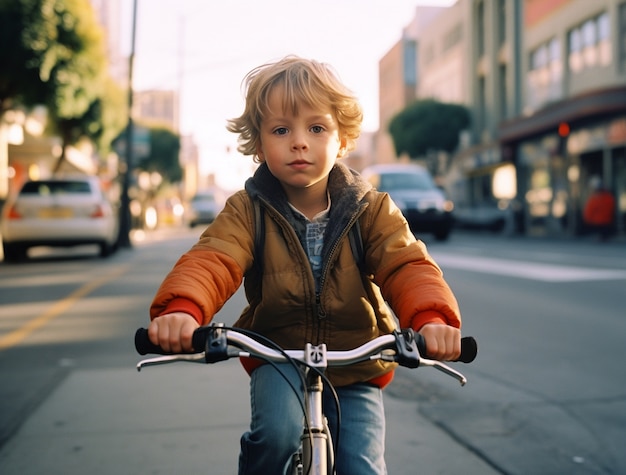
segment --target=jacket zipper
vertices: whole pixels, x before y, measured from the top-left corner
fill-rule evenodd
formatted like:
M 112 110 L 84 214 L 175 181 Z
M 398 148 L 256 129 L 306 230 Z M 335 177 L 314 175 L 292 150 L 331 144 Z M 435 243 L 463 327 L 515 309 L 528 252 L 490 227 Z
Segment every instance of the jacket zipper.
M 329 253 L 329 258 L 324 262 L 324 266 L 320 281 L 319 290 L 316 289 L 316 314 L 319 320 L 325 319 L 327 315 L 321 304 L 321 294 L 325 284 L 329 267 L 328 263 L 331 261 L 337 250 L 338 244 L 347 234 L 351 226 L 353 226 L 356 221 L 362 213 L 363 208 L 360 208 L 358 212 L 354 214 L 350 221 L 344 228 L 341 234 L 335 242 Z

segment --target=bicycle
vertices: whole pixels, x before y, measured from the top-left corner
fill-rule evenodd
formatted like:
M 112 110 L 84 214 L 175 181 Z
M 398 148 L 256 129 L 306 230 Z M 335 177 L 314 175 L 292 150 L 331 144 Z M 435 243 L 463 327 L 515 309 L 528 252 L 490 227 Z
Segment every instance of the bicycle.
M 269 340 L 251 331 L 228 327 L 221 323 L 200 327 L 193 334 L 193 349 L 204 349 L 195 353 L 177 354 L 168 354 L 149 340 L 146 329 L 138 329 L 135 336 L 135 347 L 140 356 L 151 353 L 163 355 L 139 361 L 137 365 L 138 372 L 144 367 L 180 361 L 210 364 L 237 357 L 256 357 L 271 363 L 288 363 L 304 367 L 301 373 L 304 390 L 303 414 L 304 420 L 299 450 L 293 455 L 290 474 L 299 475 L 334 475 L 334 455 L 333 442 L 327 422 L 322 410 L 323 381 L 333 390 L 323 373 L 326 367 L 348 365 L 367 360 L 381 360 L 397 363 L 401 366 L 412 368 L 423 366 L 432 367 L 457 380 L 463 386 L 467 381 L 464 375 L 442 362 L 422 357 L 427 351 L 423 337 L 410 329 L 396 330 L 391 334 L 383 335 L 352 350 L 338 351 L 328 351 L 325 344 L 317 345 L 307 344 L 303 350 L 283 350 Z M 463 337 L 461 343 L 461 356 L 458 361 L 468 363 L 474 360 L 477 354 L 477 344 L 473 337 Z

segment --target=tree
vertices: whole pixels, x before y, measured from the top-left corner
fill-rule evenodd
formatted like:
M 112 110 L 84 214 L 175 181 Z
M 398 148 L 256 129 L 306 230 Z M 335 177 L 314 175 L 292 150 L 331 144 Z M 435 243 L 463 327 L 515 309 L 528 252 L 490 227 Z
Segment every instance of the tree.
M 99 135 L 92 128 L 97 121 L 105 92 L 105 85 L 107 78 L 107 68 L 104 35 L 90 3 L 84 0 L 56 0 L 54 7 L 54 29 L 50 29 L 51 37 L 56 41 L 51 49 L 54 53 L 56 64 L 52 69 L 48 83 L 51 90 L 47 97 L 46 105 L 49 109 L 54 132 L 58 133 L 62 140 L 62 151 L 57 168 L 64 159 L 67 146 L 74 144 L 83 136 L 91 137 Z
M 45 84 L 55 63 L 53 55 L 49 54 L 48 48 L 50 43 L 49 32 L 51 28 L 51 15 L 45 13 L 49 11 L 50 1 L 38 0 L 0 0 L 0 116 L 9 110 L 17 106 L 29 106 L 46 102 L 46 89 Z
M 0 89 L 0 115 L 12 108 L 42 104 L 47 107 L 49 115 L 49 133 L 61 135 L 62 143 L 61 161 L 65 160 L 65 149 L 85 136 L 96 140 L 100 146 L 104 146 L 103 139 L 116 135 L 119 119 L 111 119 L 112 109 L 108 105 L 111 101 L 116 102 L 115 95 L 107 84 L 108 74 L 103 31 L 97 21 L 93 8 L 88 0 L 0 0 Z M 106 122 L 97 122 L 106 117 Z
M 79 116 L 86 111 L 101 89 L 106 67 L 106 59 L 102 29 L 97 22 L 91 4 L 86 0 L 0 0 L 0 62 L 2 69 L 0 73 L 0 103 L 3 111 L 14 105 L 31 106 L 37 104 L 46 104 L 54 115 L 62 118 Z
M 392 137 L 397 155 L 405 153 L 414 158 L 426 155 L 429 151 L 436 150 L 452 153 L 458 146 L 460 132 L 468 127 L 470 123 L 470 115 L 468 109 L 461 105 L 440 102 L 430 99 L 416 101 L 391 119 L 388 130 Z
M 157 172 L 162 176 L 164 180 L 170 183 L 177 183 L 181 181 L 183 177 L 183 172 L 179 160 L 179 152 L 181 147 L 180 136 L 175 133 L 165 126 L 150 126 L 150 151 L 149 155 L 141 159 L 138 164 L 138 168 L 150 172 Z
M 81 138 L 85 137 L 91 140 L 100 154 L 105 155 L 110 151 L 113 139 L 123 130 L 127 120 L 127 107 L 125 93 L 119 85 L 109 78 L 106 81 L 103 93 L 90 104 L 86 112 L 79 117 L 62 119 L 58 119 L 54 127 L 62 138 L 63 144 L 73 144 L 78 142 Z M 63 161 L 63 154 L 57 163 L 55 171 L 59 169 Z

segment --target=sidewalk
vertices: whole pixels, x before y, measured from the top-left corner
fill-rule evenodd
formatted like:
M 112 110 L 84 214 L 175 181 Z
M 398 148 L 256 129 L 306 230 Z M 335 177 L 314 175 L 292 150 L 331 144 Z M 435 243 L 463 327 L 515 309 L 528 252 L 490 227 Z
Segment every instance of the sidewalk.
M 75 370 L 34 413 L 0 452 L 0 472 L 4 475 L 21 475 L 31 473 L 44 473 L 48 475 L 70 475 L 202 474 L 228 475 L 236 473 L 239 438 L 248 423 L 248 379 L 237 361 L 232 360 L 206 368 L 181 364 L 144 368 L 140 374 L 132 367 L 125 369 Z M 435 474 L 475 474 L 488 475 L 497 473 L 468 450 L 418 414 L 416 402 L 405 401 L 386 395 L 386 409 L 388 421 L 387 450 L 388 471 L 390 475 Z

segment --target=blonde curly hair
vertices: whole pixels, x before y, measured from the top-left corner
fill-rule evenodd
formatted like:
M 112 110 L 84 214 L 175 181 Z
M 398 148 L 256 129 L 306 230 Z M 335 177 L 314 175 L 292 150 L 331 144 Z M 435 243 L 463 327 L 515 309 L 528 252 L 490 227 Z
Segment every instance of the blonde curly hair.
M 284 88 L 283 108 L 297 114 L 299 104 L 305 104 L 310 107 L 330 108 L 338 123 L 340 134 L 346 139 L 345 152 L 353 151 L 361 130 L 363 115 L 361 106 L 355 95 L 342 83 L 334 70 L 327 64 L 294 56 L 288 56 L 278 61 L 262 65 L 249 72 L 242 83 L 245 87 L 245 109 L 241 116 L 228 121 L 227 130 L 234 133 L 239 134 L 237 150 L 244 155 L 252 155 L 255 162 L 262 162 L 257 153 L 262 120 L 267 113 L 270 94 L 278 84 Z

